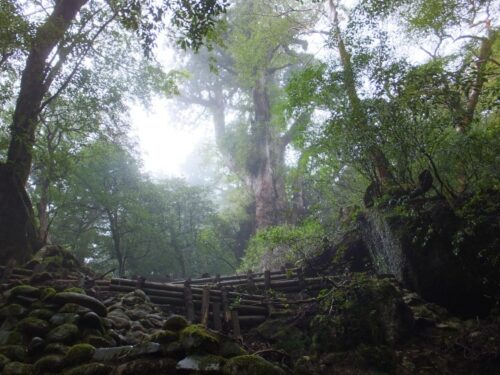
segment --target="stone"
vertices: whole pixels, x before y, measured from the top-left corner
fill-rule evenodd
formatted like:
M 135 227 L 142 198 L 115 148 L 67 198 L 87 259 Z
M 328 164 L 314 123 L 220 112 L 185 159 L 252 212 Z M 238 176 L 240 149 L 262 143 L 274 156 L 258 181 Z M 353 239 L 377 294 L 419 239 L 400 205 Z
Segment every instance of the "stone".
M 253 355 L 246 355 L 234 357 L 228 360 L 222 369 L 222 374 L 225 375 L 285 375 L 285 371 L 267 361 L 260 357 Z
M 133 346 L 127 346 L 108 348 L 97 348 L 94 354 L 93 360 L 98 361 L 108 362 L 112 361 L 117 360 L 124 357 L 130 358 L 137 357 L 142 355 L 159 353 L 161 350 L 161 346 L 157 343 L 146 342 L 146 343 L 141 344 Z
M 187 320 L 183 317 L 179 315 L 171 315 L 165 322 L 162 328 L 166 330 L 175 331 L 179 331 L 187 327 L 189 325 L 188 324 Z
M 113 368 L 110 366 L 99 363 L 88 363 L 90 364 L 81 365 L 77 367 L 72 368 L 63 372 L 63 375 L 109 375 Z
M 113 372 L 113 375 L 126 375 L 149 374 L 175 374 L 176 368 L 176 361 L 169 358 L 162 359 L 139 359 L 128 362 L 121 365 Z
M 29 317 L 30 316 L 44 320 L 49 321 L 52 316 L 54 315 L 54 311 L 49 309 L 34 309 L 29 313 Z
M 78 328 L 75 324 L 65 323 L 52 329 L 47 335 L 47 342 L 57 342 L 67 344 L 73 343 L 76 339 L 79 333 Z
M 104 333 L 104 329 L 102 321 L 100 317 L 96 313 L 92 312 L 87 312 L 86 314 L 81 317 L 80 324 L 81 327 L 89 328 L 93 328 L 98 330 Z
M 34 317 L 26 317 L 20 321 L 17 325 L 17 329 L 21 332 L 27 335 L 34 336 L 44 336 L 48 332 L 50 328 L 49 324 L 45 321 Z
M 18 304 L 14 303 L 6 305 L 1 308 L 0 309 L 0 319 L 5 319 L 10 317 L 14 317 L 21 318 L 27 314 L 28 310 L 24 307 Z
M 28 345 L 28 353 L 31 355 L 35 355 L 41 352 L 45 347 L 45 341 L 43 338 L 39 337 L 33 337 Z
M 180 340 L 185 350 L 189 353 L 206 353 L 217 354 L 219 347 L 219 340 L 216 335 L 208 331 L 204 326 L 200 325 L 190 325 L 183 329 L 180 334 Z
M 7 363 L 11 362 L 9 358 L 2 354 L 0 354 L 0 374 L 1 372 Z
M 93 357 L 96 351 L 95 347 L 89 344 L 81 343 L 82 344 L 77 344 L 71 347 L 64 358 L 64 362 L 65 366 L 73 366 L 89 362 Z
M 92 311 L 90 308 L 82 306 L 76 303 L 65 303 L 59 310 L 60 313 L 74 313 L 76 314 L 83 315 L 88 312 Z
M 8 301 L 12 301 L 15 297 L 19 296 L 35 298 L 38 298 L 40 294 L 40 289 L 29 285 L 20 285 L 4 292 L 4 296 L 6 297 Z
M 166 330 L 162 330 L 164 331 L 159 331 L 153 334 L 149 337 L 149 340 L 153 342 L 157 342 L 164 345 L 168 344 L 177 340 L 179 337 L 178 333 L 172 331 Z
M 34 367 L 35 373 L 54 372 L 59 372 L 62 367 L 62 357 L 58 355 L 49 355 L 42 357 L 34 363 Z
M 80 317 L 78 314 L 74 313 L 62 313 L 61 312 L 54 314 L 50 319 L 50 323 L 54 326 L 58 326 L 60 325 L 69 323 L 70 324 L 78 324 Z
M 228 340 L 224 340 L 221 344 L 220 351 L 220 355 L 225 358 L 231 358 L 237 356 L 247 355 L 248 354 L 240 345 L 233 341 Z
M 5 375 L 32 375 L 34 372 L 33 365 L 23 363 L 19 362 L 9 362 L 4 366 L 2 374 Z
M 46 354 L 58 354 L 64 356 L 69 351 L 69 347 L 66 345 L 59 343 L 50 343 L 45 347 L 44 352 Z
M 89 296 L 82 294 L 70 292 L 62 292 L 58 293 L 50 299 L 51 302 L 63 305 L 67 303 L 73 303 L 91 309 L 99 315 L 103 317 L 107 315 L 107 310 L 105 305 L 94 297 Z
M 18 361 L 22 362 L 26 361 L 27 355 L 27 351 L 25 347 L 24 346 L 16 345 L 2 345 L 4 346 L 0 346 L 0 354 L 1 354 L 7 357 L 12 361 Z

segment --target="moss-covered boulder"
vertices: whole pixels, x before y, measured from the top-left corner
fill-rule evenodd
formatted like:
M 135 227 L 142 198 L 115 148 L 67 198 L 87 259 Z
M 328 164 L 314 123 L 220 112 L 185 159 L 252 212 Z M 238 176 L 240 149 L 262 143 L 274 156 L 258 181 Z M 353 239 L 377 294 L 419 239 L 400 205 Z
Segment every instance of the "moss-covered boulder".
M 11 301 L 15 299 L 15 297 L 19 296 L 35 298 L 38 298 L 40 294 L 40 289 L 32 286 L 30 285 L 19 285 L 5 292 L 4 295 L 7 299 L 9 301 Z
M 17 329 L 21 332 L 27 335 L 34 336 L 43 336 L 49 331 L 50 327 L 48 323 L 44 320 L 33 317 L 27 317 L 18 322 Z
M 200 325 L 190 325 L 183 329 L 180 334 L 180 341 L 185 350 L 189 353 L 208 353 L 217 354 L 219 347 L 219 340 L 217 336 L 213 333 L 207 330 L 204 326 Z
M 52 316 L 54 315 L 54 311 L 49 309 L 42 308 L 40 309 L 35 309 L 31 311 L 30 310 L 29 316 L 44 320 L 49 321 Z
M 33 365 L 20 362 L 10 362 L 4 366 L 2 373 L 4 375 L 32 375 L 35 373 L 34 370 Z
M 234 341 L 230 340 L 223 340 L 220 345 L 220 348 L 219 353 L 222 357 L 227 358 L 231 358 L 237 356 L 247 355 L 248 354 L 239 344 Z
M 61 370 L 63 365 L 63 361 L 62 356 L 56 355 L 47 355 L 37 360 L 34 364 L 34 370 L 36 374 L 48 372 L 58 373 Z
M 3 320 L 9 318 L 15 317 L 19 319 L 26 315 L 28 313 L 28 309 L 27 309 L 21 305 L 15 303 L 11 303 L 0 308 L 0 319 Z
M 176 368 L 176 361 L 170 358 L 156 359 L 149 358 L 147 359 L 138 359 L 122 364 L 118 366 L 114 373 L 122 375 L 151 374 L 175 374 Z
M 260 357 L 253 355 L 246 355 L 234 357 L 228 360 L 222 369 L 222 374 L 225 375 L 285 375 L 285 371 Z
M 75 324 L 66 323 L 52 329 L 47 335 L 47 342 L 56 342 L 60 343 L 69 344 L 73 343 L 77 339 L 79 332 L 78 328 Z
M 172 342 L 174 342 L 178 340 L 179 336 L 180 335 L 176 332 L 168 330 L 163 330 L 155 333 L 150 336 L 149 340 L 153 342 L 157 342 L 163 345 L 166 345 Z
M 73 346 L 69 349 L 64 359 L 64 364 L 66 367 L 73 366 L 89 362 L 92 358 L 96 350 L 94 346 L 89 344 L 81 343 Z
M 7 357 L 12 361 L 18 361 L 22 362 L 26 361 L 27 357 L 27 351 L 25 347 L 20 345 L 2 345 L 4 346 L 0 346 L 0 354 L 1 354 Z
M 96 313 L 101 316 L 106 316 L 107 312 L 106 306 L 102 302 L 95 298 L 84 294 L 69 292 L 59 292 L 49 300 L 52 302 L 62 305 L 69 303 L 71 303 L 86 307 L 92 310 Z
M 301 352 L 307 350 L 310 345 L 310 340 L 301 330 L 294 326 L 286 323 L 279 319 L 269 319 L 257 327 L 257 332 L 265 339 L 272 342 L 274 347 L 284 350 L 296 356 Z
M 179 331 L 187 327 L 189 323 L 187 321 L 184 317 L 177 315 L 173 315 L 168 318 L 165 322 L 163 326 L 163 329 L 173 331 Z
M 386 345 L 393 346 L 400 342 L 412 332 L 413 326 L 413 319 L 412 312 L 403 301 L 401 292 L 392 279 L 369 277 L 362 275 L 357 275 L 351 279 L 349 284 L 334 290 L 323 301 L 323 310 L 326 314 L 318 314 L 311 323 L 311 328 L 313 339 L 313 349 L 318 352 L 349 350 L 361 344 L 374 345 Z
M 6 364 L 7 364 L 12 361 L 9 358 L 2 354 L 0 354 L 0 374 Z

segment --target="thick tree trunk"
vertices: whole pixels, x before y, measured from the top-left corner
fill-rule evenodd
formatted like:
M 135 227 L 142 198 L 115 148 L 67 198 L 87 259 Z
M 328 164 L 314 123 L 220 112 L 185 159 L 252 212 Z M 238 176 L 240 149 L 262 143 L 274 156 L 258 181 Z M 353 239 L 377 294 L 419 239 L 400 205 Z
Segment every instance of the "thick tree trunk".
M 38 219 L 39 223 L 39 237 L 43 243 L 50 243 L 49 234 L 49 217 L 48 213 L 49 197 L 49 191 L 50 181 L 46 176 L 42 176 L 39 186 L 40 190 L 40 199 L 36 206 L 37 206 Z
M 61 0 L 56 2 L 53 12 L 38 29 L 34 38 L 21 79 L 20 90 L 15 109 L 11 126 L 11 137 L 8 152 L 6 165 L 1 165 L 0 188 L 0 261 L 3 265 L 11 259 L 18 262 L 28 259 L 41 245 L 34 220 L 32 205 L 24 188 L 31 170 L 32 154 L 39 111 L 44 96 L 49 88 L 45 81 L 47 73 L 47 60 L 54 47 L 60 42 L 72 21 L 82 7 L 88 0 Z
M 14 172 L 12 166 L 0 164 L 0 264 L 15 264 L 19 265 L 27 261 L 32 253 L 43 246 L 35 232 L 34 214 L 31 203 L 22 183 Z

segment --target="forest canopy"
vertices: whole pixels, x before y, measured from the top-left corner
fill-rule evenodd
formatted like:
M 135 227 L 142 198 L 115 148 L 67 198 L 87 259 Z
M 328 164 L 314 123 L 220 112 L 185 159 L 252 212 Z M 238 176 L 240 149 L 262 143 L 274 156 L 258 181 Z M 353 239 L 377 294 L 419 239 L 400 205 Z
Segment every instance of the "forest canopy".
M 47 243 L 63 244 L 81 261 L 103 272 L 112 270 L 119 276 L 139 274 L 149 277 L 186 277 L 210 273 L 232 273 L 238 270 L 274 268 L 303 261 L 319 251 L 326 240 L 333 238 L 364 207 L 394 204 L 423 196 L 443 199 L 455 208 L 466 197 L 500 188 L 500 53 L 498 1 L 424 0 L 295 1 L 283 0 L 137 1 L 133 0 L 17 1 L 7 0 L 0 3 L 0 264 L 22 263 Z M 131 134 L 131 105 L 149 106 L 158 97 L 169 98 L 169 110 L 188 122 L 210 123 L 215 139 L 193 156 L 191 178 L 160 178 L 146 174 L 136 140 Z M 160 63 L 167 53 L 176 56 L 172 67 Z

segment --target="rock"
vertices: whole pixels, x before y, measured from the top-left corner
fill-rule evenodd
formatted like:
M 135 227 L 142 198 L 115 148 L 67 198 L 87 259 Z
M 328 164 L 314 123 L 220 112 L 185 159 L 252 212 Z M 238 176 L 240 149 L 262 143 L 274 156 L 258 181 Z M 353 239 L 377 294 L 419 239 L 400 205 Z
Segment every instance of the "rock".
M 63 305 L 67 303 L 72 303 L 89 308 L 95 312 L 99 315 L 103 317 L 107 315 L 107 310 L 104 304 L 95 298 L 93 297 L 82 294 L 69 292 L 61 292 L 58 293 L 50 299 L 51 302 Z
M 110 366 L 99 363 L 91 363 L 72 368 L 63 372 L 63 375 L 109 375 L 113 368 Z
M 157 360 L 149 359 L 139 359 L 128 362 L 121 365 L 113 372 L 113 375 L 126 375 L 149 374 L 175 374 L 176 368 L 176 361 L 169 358 L 166 358 Z
M 5 292 L 4 293 L 5 298 L 6 297 L 8 301 L 12 301 L 15 297 L 19 296 L 35 298 L 38 298 L 40 294 L 40 289 L 32 286 L 30 285 L 19 285 Z
M 2 354 L 0 354 L 0 373 L 3 370 L 4 366 L 10 362 L 10 359 L 4 355 Z
M 257 327 L 257 332 L 265 339 L 274 343 L 274 347 L 284 350 L 290 354 L 297 355 L 302 351 L 306 350 L 310 345 L 310 339 L 300 330 L 298 328 L 286 323 L 279 319 L 269 319 Z
M 184 348 L 180 342 L 176 341 L 171 343 L 164 346 L 163 351 L 167 356 L 177 359 L 181 359 L 181 358 L 185 357 L 186 352 Z
M 49 321 L 52 316 L 54 315 L 54 311 L 53 311 L 49 309 L 34 309 L 29 313 L 29 317 L 30 316 L 44 320 Z
M 185 350 L 189 353 L 206 353 L 217 354 L 219 346 L 219 339 L 212 333 L 207 330 L 204 326 L 200 325 L 190 325 L 183 329 L 180 334 L 180 340 Z
M 65 323 L 52 329 L 47 335 L 47 342 L 57 342 L 67 344 L 73 343 L 76 339 L 79 333 L 78 328 L 75 324 Z
M 231 358 L 237 356 L 247 355 L 248 354 L 240 345 L 233 341 L 228 340 L 224 340 L 221 345 L 220 350 L 220 355 L 225 358 Z
M 149 340 L 153 342 L 157 342 L 164 345 L 168 344 L 177 340 L 179 337 L 178 333 L 172 331 L 166 330 L 162 330 L 164 331 L 159 331 L 153 334 L 149 337 Z
M 83 315 L 81 319 L 80 324 L 81 327 L 90 328 L 94 328 L 102 332 L 104 332 L 104 327 L 101 319 L 96 313 L 92 312 L 89 312 L 84 315 Z
M 12 361 L 18 361 L 22 362 L 26 361 L 27 356 L 27 352 L 25 347 L 24 346 L 16 345 L 2 345 L 4 346 L 0 346 L 0 354 L 1 354 L 7 357 Z
M 33 375 L 34 372 L 33 365 L 23 363 L 19 362 L 9 362 L 4 366 L 2 374 L 5 375 Z
M 201 371 L 204 373 L 219 373 L 226 360 L 220 356 L 210 355 L 204 356 L 189 356 L 185 358 L 178 362 L 176 366 L 177 370 L 186 371 Z
M 93 360 L 97 361 L 110 362 L 124 357 L 131 358 L 146 354 L 152 354 L 157 353 L 161 351 L 161 347 L 158 343 L 154 343 L 146 342 L 148 343 L 141 344 L 134 346 L 127 346 L 108 348 L 97 348 L 93 356 Z
M 79 314 L 73 313 L 59 313 L 61 312 L 54 314 L 50 319 L 50 323 L 54 326 L 58 326 L 60 325 L 69 323 L 70 324 L 75 324 L 75 325 L 79 322 L 80 318 Z
M 173 315 L 168 318 L 165 322 L 163 326 L 163 329 L 173 331 L 178 331 L 182 330 L 188 326 L 188 322 L 187 321 L 184 317 L 177 315 Z
M 222 369 L 222 374 L 225 375 L 285 375 L 285 372 L 283 370 L 260 357 L 253 355 L 246 355 L 234 357 L 228 360 Z
M 24 307 L 18 304 L 14 303 L 6 305 L 1 308 L 0 309 L 0 319 L 5 319 L 10 317 L 14 317 L 21 318 L 27 314 L 28 310 Z
M 44 353 L 47 354 L 53 354 L 66 355 L 69 350 L 69 346 L 59 343 L 49 343 L 45 348 Z
M 41 358 L 34 363 L 34 367 L 35 373 L 54 372 L 59 372 L 62 367 L 62 357 L 58 355 L 48 355 Z
M 50 329 L 49 325 L 46 321 L 33 317 L 26 317 L 20 321 L 17 325 L 17 329 L 21 332 L 27 335 L 34 336 L 44 336 Z
M 84 342 L 92 345 L 96 347 L 97 348 L 103 348 L 112 347 L 116 345 L 116 343 L 111 336 L 107 336 L 93 335 L 89 335 L 84 338 Z
M 43 338 L 39 337 L 33 337 L 28 345 L 28 353 L 31 355 L 35 355 L 41 352 L 45 347 L 45 341 Z
M 41 288 L 39 299 L 43 302 L 50 298 L 54 296 L 57 292 L 54 288 L 50 287 L 43 287 L 45 288 Z
M 75 303 L 67 303 L 59 309 L 60 314 L 61 313 L 72 313 L 80 315 L 83 315 L 88 312 L 92 312 L 93 311 L 89 308 L 85 307 Z
M 89 362 L 93 357 L 96 351 L 95 347 L 89 344 L 81 343 L 82 344 L 77 344 L 71 347 L 64 358 L 64 362 L 65 366 L 73 366 Z

